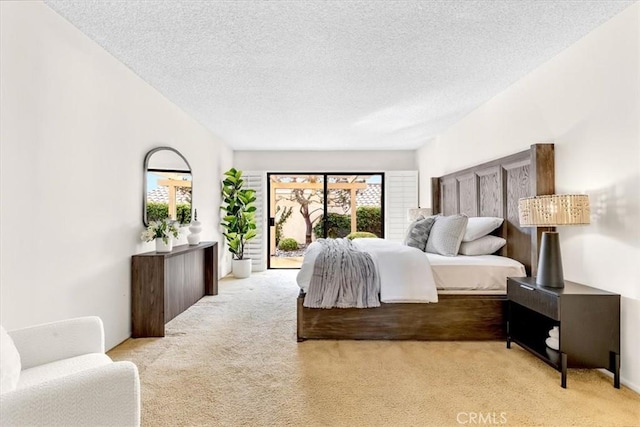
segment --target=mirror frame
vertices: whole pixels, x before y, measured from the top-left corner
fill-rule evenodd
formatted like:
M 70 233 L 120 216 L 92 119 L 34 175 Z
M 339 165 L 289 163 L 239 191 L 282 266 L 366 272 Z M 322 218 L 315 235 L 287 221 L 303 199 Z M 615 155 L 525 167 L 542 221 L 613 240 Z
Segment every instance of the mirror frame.
M 147 217 L 147 193 L 148 189 L 147 180 L 147 175 L 148 171 L 149 161 L 152 155 L 157 152 L 165 150 L 173 152 L 179 156 L 185 163 L 188 168 L 188 171 L 191 175 L 191 215 L 193 215 L 193 172 L 191 167 L 189 163 L 185 157 L 177 150 L 171 147 L 161 146 L 163 147 L 157 147 L 151 150 L 145 155 L 143 167 L 143 226 L 148 227 L 149 223 Z M 187 172 L 185 171 L 179 171 L 182 172 Z

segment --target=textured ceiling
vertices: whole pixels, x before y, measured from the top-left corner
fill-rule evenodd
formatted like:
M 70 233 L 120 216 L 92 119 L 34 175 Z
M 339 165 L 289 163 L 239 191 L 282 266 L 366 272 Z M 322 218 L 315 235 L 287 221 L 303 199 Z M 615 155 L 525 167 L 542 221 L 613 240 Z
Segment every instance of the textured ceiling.
M 415 149 L 628 6 L 634 1 L 546 1 L 542 0 L 486 1 L 329 1 L 319 0 L 297 1 L 50 1 L 46 3 L 236 150 L 323 149 Z

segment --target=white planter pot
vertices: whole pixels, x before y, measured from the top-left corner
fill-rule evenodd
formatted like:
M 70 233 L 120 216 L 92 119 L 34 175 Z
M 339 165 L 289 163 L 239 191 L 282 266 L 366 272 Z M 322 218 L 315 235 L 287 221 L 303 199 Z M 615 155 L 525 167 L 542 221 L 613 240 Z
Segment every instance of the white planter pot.
M 169 243 L 165 244 L 162 238 L 157 238 L 155 239 L 156 247 L 156 252 L 171 252 L 173 243 L 172 238 L 168 238 L 168 242 Z
M 232 262 L 232 270 L 234 277 L 241 279 L 242 278 L 246 278 L 250 277 L 251 273 L 252 264 L 251 259 L 245 258 L 246 259 L 238 260 L 234 259 Z

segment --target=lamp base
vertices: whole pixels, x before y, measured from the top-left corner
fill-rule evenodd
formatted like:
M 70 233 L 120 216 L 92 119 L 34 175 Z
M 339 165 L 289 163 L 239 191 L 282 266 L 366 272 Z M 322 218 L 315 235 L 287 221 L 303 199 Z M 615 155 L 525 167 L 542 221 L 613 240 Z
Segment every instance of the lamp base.
M 558 232 L 543 232 L 539 257 L 536 284 L 540 286 L 552 288 L 564 288 L 564 283 L 562 263 Z

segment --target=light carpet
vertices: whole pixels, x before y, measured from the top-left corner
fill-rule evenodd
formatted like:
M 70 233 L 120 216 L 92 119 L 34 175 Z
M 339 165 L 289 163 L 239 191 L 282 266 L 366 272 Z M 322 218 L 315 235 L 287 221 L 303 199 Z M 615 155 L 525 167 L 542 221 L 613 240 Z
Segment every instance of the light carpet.
M 129 339 L 108 353 L 114 360 L 132 360 L 139 367 L 142 387 L 142 424 L 147 426 L 417 426 L 495 425 L 516 426 L 640 426 L 640 395 L 627 388 L 613 389 L 611 378 L 595 370 L 568 370 L 568 389 L 560 388 L 559 373 L 516 345 L 509 351 L 503 342 L 394 342 L 372 341 L 296 341 L 296 270 L 280 271 L 272 270 L 241 280 L 226 278 L 220 281 L 219 296 L 207 296 L 166 325 L 165 338 Z

